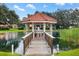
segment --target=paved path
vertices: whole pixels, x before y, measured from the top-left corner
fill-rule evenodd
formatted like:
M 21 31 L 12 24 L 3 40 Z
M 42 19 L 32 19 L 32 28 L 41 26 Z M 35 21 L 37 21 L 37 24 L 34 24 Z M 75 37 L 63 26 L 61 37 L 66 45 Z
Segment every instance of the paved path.
M 29 48 L 26 50 L 25 55 L 38 56 L 50 56 L 51 54 L 51 50 L 45 39 L 43 35 L 41 33 L 40 38 L 38 34 L 34 39 L 33 38 L 29 45 Z

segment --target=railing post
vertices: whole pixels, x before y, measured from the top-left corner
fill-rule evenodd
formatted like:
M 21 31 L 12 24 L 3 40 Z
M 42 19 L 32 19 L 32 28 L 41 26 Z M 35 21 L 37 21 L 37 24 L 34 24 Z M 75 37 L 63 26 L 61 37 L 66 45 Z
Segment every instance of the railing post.
M 53 38 L 51 41 L 51 54 L 53 54 Z
M 25 40 L 23 40 L 23 46 L 24 44 L 23 51 L 24 56 L 25 54 Z

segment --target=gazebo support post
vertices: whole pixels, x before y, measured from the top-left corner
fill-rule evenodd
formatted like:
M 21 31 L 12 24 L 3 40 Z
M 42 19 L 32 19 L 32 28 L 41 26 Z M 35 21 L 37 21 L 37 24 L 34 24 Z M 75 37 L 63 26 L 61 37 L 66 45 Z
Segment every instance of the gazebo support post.
M 34 24 L 32 24 L 32 26 L 33 38 L 33 40 L 35 35 L 34 34 Z
M 44 22 L 43 25 L 44 37 L 45 37 L 46 25 Z
M 28 24 L 25 24 L 25 25 L 26 35 L 28 31 Z
M 52 28 L 53 28 L 51 23 L 50 26 L 50 33 L 52 36 Z
M 46 24 L 44 22 L 43 27 L 44 33 L 46 30 Z
M 25 24 L 25 31 L 27 28 L 27 24 Z

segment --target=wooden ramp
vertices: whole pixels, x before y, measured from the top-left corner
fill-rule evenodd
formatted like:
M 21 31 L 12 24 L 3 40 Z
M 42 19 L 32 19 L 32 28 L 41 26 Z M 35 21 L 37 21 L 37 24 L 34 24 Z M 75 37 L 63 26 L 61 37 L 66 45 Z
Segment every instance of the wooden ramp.
M 51 49 L 45 39 L 43 35 L 39 36 L 41 37 L 38 36 L 33 39 L 32 40 L 29 45 L 29 48 L 25 51 L 25 55 L 32 56 L 50 56 L 51 54 Z

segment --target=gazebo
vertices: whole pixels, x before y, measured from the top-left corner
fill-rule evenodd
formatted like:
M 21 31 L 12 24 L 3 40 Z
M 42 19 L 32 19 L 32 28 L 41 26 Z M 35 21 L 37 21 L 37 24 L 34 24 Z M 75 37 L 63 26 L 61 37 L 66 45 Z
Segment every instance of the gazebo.
M 30 15 L 26 18 L 23 19 L 22 24 L 23 22 L 28 30 L 29 26 L 32 30 L 31 32 L 27 34 L 23 37 L 21 38 L 23 38 L 24 48 L 24 54 L 27 55 L 52 55 L 53 51 L 53 43 L 52 45 L 53 41 L 53 37 L 54 38 L 51 34 L 50 36 L 51 33 L 52 35 L 53 24 L 56 24 L 57 22 L 56 18 L 48 16 L 48 15 L 41 13 L 35 13 L 34 15 Z M 50 34 L 48 33 L 46 32 L 46 28 L 49 28 L 50 31 Z
M 28 30 L 28 28 L 29 26 L 32 30 L 32 32 L 46 32 L 46 28 L 50 28 L 49 29 L 52 35 L 52 32 L 53 24 L 56 24 L 57 22 L 56 18 L 48 16 L 48 15 L 41 13 L 36 13 L 33 15 L 28 15 L 28 17 L 24 19 L 23 18 L 22 24 L 23 22 Z

